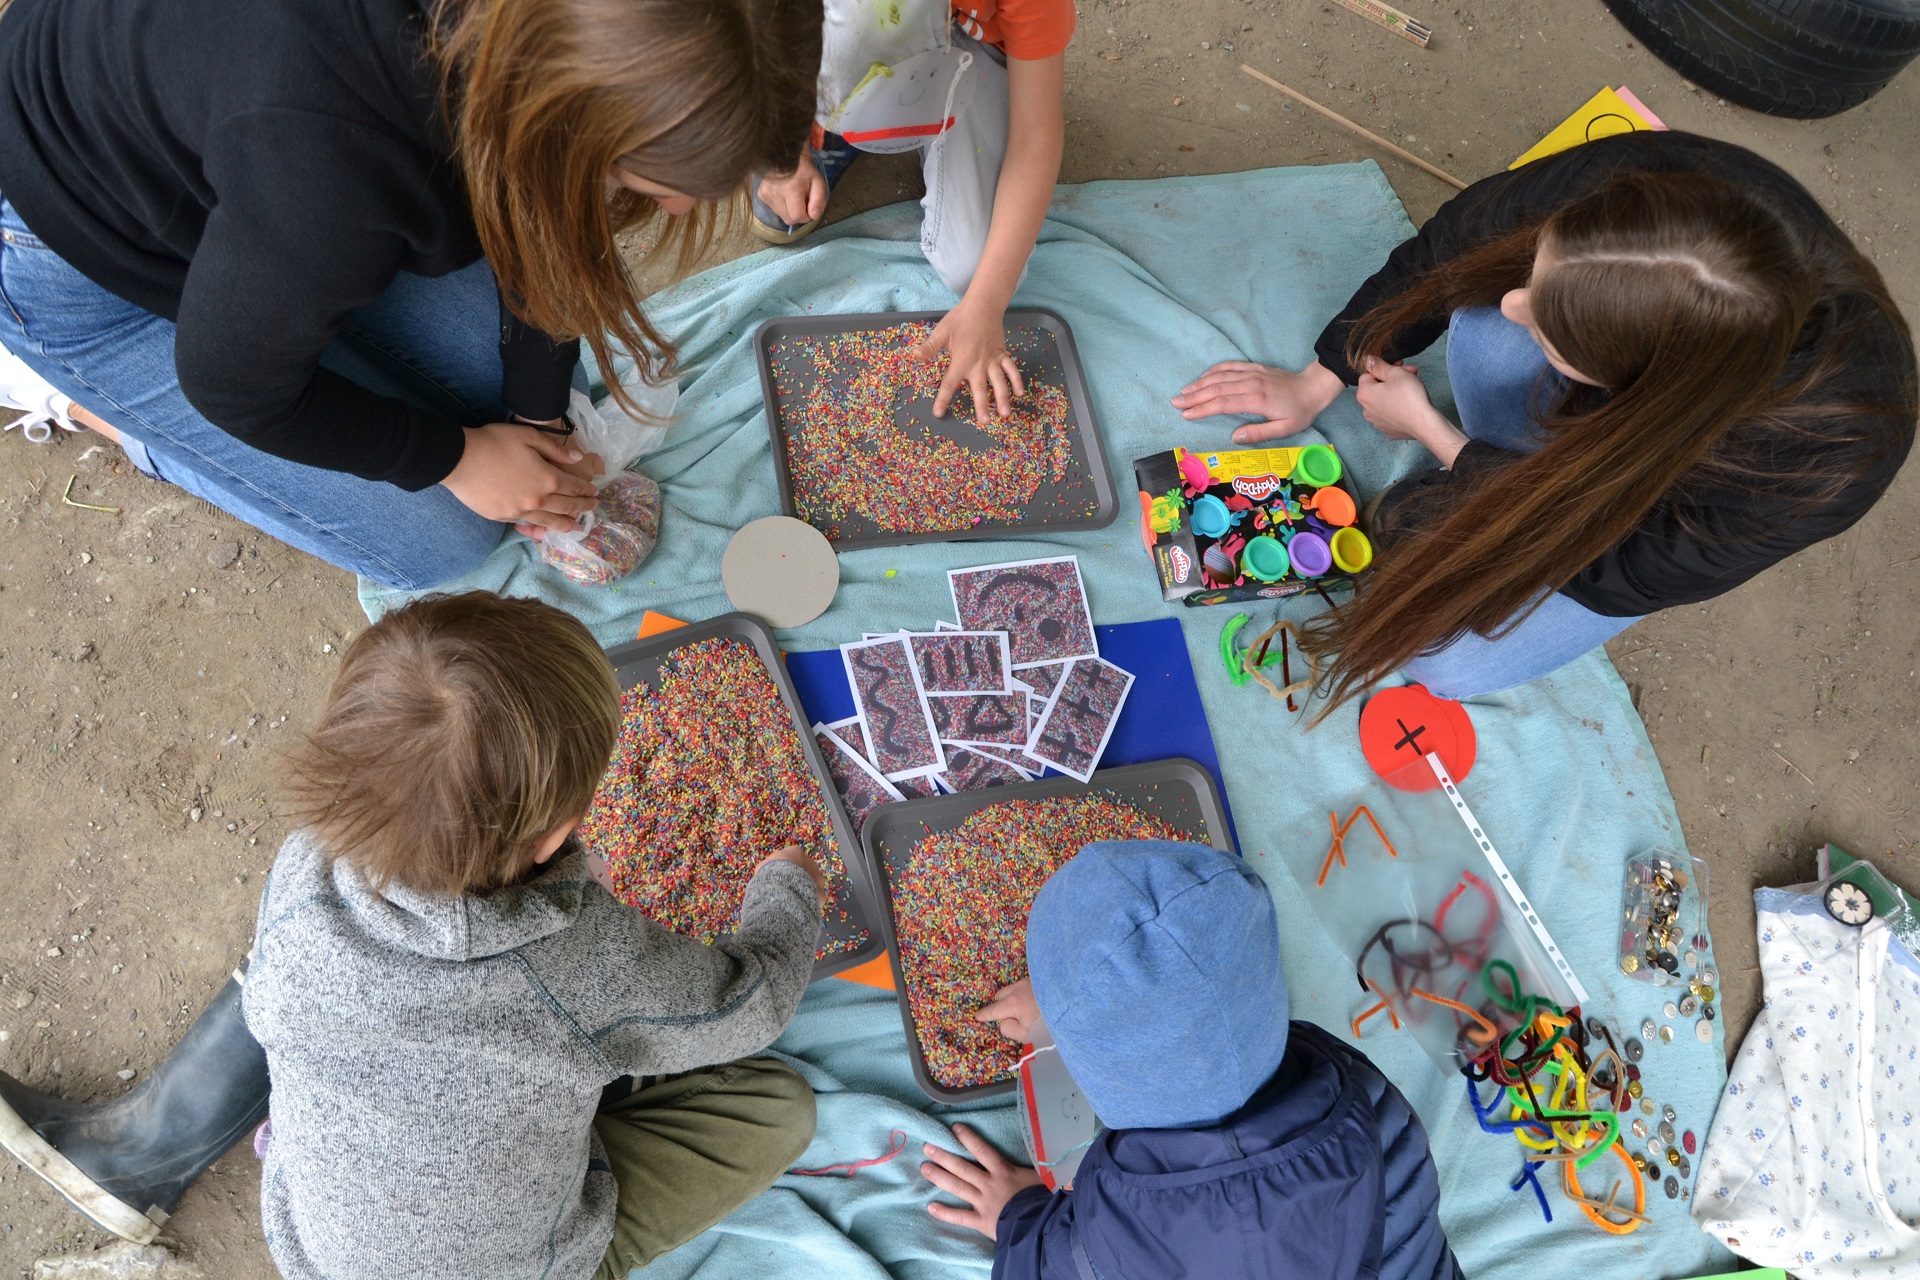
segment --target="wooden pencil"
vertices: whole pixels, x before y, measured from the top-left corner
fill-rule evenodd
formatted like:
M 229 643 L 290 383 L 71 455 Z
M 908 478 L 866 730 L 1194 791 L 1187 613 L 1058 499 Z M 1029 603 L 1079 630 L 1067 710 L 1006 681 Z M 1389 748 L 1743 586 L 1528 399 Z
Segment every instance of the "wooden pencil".
M 1427 47 L 1432 37 L 1431 28 L 1401 11 L 1378 0 L 1334 0 L 1343 7 L 1423 48 Z

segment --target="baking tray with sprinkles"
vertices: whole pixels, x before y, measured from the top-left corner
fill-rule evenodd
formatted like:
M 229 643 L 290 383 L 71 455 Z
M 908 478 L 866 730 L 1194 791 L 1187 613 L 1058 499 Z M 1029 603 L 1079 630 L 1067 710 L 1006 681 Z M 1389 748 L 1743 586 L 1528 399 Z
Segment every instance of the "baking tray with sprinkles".
M 1018 1076 L 955 1089 L 938 1083 L 929 1071 L 911 1011 L 896 933 L 890 878 L 904 871 L 917 844 L 929 834 L 952 829 L 976 813 L 1000 802 L 1102 793 L 1157 816 L 1197 841 L 1236 853 L 1213 776 L 1197 761 L 1181 757 L 1099 770 L 1088 784 L 1062 776 L 884 806 L 869 816 L 861 837 L 869 871 L 884 907 L 880 917 L 916 1083 L 929 1098 L 945 1103 L 1012 1093 Z
M 847 487 L 808 480 L 789 440 L 808 397 L 822 381 L 809 362 L 805 341 L 877 332 L 907 324 L 939 322 L 944 312 L 892 313 L 778 317 L 762 322 L 755 335 L 755 345 L 782 512 L 813 524 L 840 550 L 1095 529 L 1112 523 L 1120 507 L 1070 327 L 1060 315 L 1042 308 L 1007 311 L 1005 319 L 1009 348 L 1017 358 L 1031 400 L 1036 386 L 1062 388 L 1066 397 L 1065 442 L 1070 446 L 1059 481 L 1045 474 L 1028 499 L 974 504 L 996 507 L 986 514 L 958 509 L 962 484 L 982 484 L 991 471 L 986 463 L 1006 449 L 951 406 L 943 419 L 932 416 L 932 395 L 893 399 L 893 423 L 917 441 L 953 443 L 970 452 L 950 483 L 898 484 L 889 490 L 871 467 L 852 467 Z M 914 519 L 952 526 L 905 531 L 899 523 L 841 505 L 848 487 L 879 484 L 876 494 L 914 509 Z M 834 391 L 844 395 L 857 369 L 839 364 L 832 375 Z
M 855 949 L 823 956 L 816 963 L 813 980 L 829 977 L 879 956 L 886 939 L 877 922 L 880 915 L 865 856 L 815 739 L 811 727 L 770 629 L 750 614 L 735 612 L 614 647 L 606 651 L 623 692 L 643 683 L 652 684 L 668 655 L 681 647 L 716 638 L 734 638 L 751 644 L 782 694 L 810 768 L 820 789 L 851 886 L 851 904 L 845 920 L 837 919 L 831 909 L 824 927 L 829 941 L 856 938 L 863 929 L 867 940 Z

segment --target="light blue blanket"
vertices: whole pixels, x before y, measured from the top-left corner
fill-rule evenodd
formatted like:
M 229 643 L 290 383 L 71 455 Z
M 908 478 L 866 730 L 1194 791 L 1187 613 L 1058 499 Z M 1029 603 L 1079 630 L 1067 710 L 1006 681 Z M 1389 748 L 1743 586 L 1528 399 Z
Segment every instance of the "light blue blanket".
M 1175 445 L 1225 445 L 1225 423 L 1183 424 L 1166 398 L 1214 361 L 1238 357 L 1300 367 L 1321 325 L 1411 228 L 1384 177 L 1373 163 L 1061 188 L 1016 304 L 1056 309 L 1072 325 L 1122 497 L 1122 518 L 1105 531 L 1022 540 L 859 551 L 842 557 L 843 589 L 823 619 L 780 636 L 789 649 L 825 648 L 861 634 L 951 617 L 945 568 L 1071 552 L 1079 555 L 1097 622 L 1125 622 L 1166 615 L 1129 508 L 1132 458 Z M 665 447 L 642 463 L 667 496 L 660 547 L 619 589 L 579 588 L 537 562 L 514 537 L 466 585 L 546 598 L 584 617 L 605 644 L 631 638 L 645 607 L 693 620 L 728 610 L 717 568 L 731 530 L 778 508 L 750 336 L 761 319 L 782 314 L 937 309 L 953 302 L 917 252 L 917 206 L 880 209 L 821 232 L 801 251 L 768 251 L 707 272 L 654 299 L 651 314 L 682 346 L 682 413 Z M 1589 1009 L 1636 1028 L 1665 998 L 1620 976 L 1612 957 L 1620 872 L 1627 857 L 1656 845 L 1683 846 L 1671 799 L 1626 689 L 1598 652 L 1527 688 L 1474 703 L 1481 753 L 1464 791 L 1594 996 Z M 899 1020 L 889 997 L 830 982 L 814 989 L 780 1048 L 804 1064 L 821 1096 L 819 1133 L 802 1164 L 811 1167 L 883 1154 L 896 1128 L 910 1140 L 905 1155 L 850 1178 L 790 1178 L 648 1272 L 713 1280 L 755 1277 L 947 1277 L 987 1271 L 991 1247 L 926 1215 L 929 1188 L 915 1176 L 919 1143 L 945 1140 L 946 1109 L 925 1107 L 912 1086 Z M 1326 849 L 1326 811 L 1358 800 L 1374 782 L 1358 749 L 1353 706 L 1310 733 L 1260 690 L 1229 685 L 1216 656 L 1219 633 L 1233 608 L 1180 613 L 1245 850 L 1274 889 L 1296 1015 L 1342 1031 L 1356 1010 L 1357 988 L 1289 870 L 1301 849 Z M 1729 1258 L 1690 1224 L 1684 1203 L 1651 1196 L 1652 1224 L 1623 1239 L 1601 1234 L 1551 1189 L 1554 1223 L 1546 1226 L 1531 1193 L 1507 1190 L 1520 1165 L 1516 1143 L 1478 1131 L 1458 1075 L 1441 1073 L 1406 1036 L 1371 1027 L 1363 1047 L 1410 1098 L 1430 1128 L 1441 1175 L 1444 1223 L 1468 1274 L 1482 1280 L 1558 1275 L 1680 1277 L 1723 1269 Z M 1680 1129 L 1704 1133 L 1725 1077 L 1721 1044 L 1700 1045 L 1683 1022 L 1674 1044 L 1652 1044 L 1644 1064 L 1648 1096 L 1677 1108 Z M 1319 420 L 1320 436 L 1338 447 L 1363 496 L 1426 462 L 1418 446 L 1379 439 L 1346 396 Z M 976 1119 L 1007 1150 L 1018 1151 L 1010 1107 L 984 1108 Z M 1442 359 L 1419 360 L 1437 402 L 1448 408 Z M 397 598 L 362 583 L 362 601 L 374 617 Z

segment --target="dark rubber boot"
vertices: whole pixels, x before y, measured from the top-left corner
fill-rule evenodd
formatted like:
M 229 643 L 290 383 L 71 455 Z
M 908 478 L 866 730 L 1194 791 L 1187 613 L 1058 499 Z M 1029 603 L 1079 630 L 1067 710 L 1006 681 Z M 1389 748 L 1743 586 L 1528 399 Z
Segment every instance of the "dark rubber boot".
M 230 980 L 164 1061 L 124 1096 L 100 1104 L 73 1103 L 35 1091 L 0 1072 L 0 1144 L 54 1187 L 99 1227 L 136 1244 L 150 1244 L 193 1179 L 268 1116 L 269 1078 L 265 1053 L 246 1028 L 241 1009 L 241 985 Z

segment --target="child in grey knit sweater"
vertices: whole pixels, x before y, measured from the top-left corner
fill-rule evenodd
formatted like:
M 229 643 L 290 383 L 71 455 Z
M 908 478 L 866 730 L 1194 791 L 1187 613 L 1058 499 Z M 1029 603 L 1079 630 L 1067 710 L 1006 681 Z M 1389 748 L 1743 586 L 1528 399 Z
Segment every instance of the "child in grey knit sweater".
M 610 757 L 619 724 L 618 685 L 601 651 L 577 620 L 538 602 L 478 594 L 425 599 L 386 616 L 349 645 L 318 728 L 294 758 L 289 786 L 305 824 L 281 851 L 265 893 L 243 999 L 247 1026 L 265 1050 L 271 1074 L 271 1142 L 263 1175 L 262 1208 L 270 1251 L 287 1280 L 376 1276 L 463 1280 L 497 1277 L 619 1277 L 712 1224 L 766 1187 L 799 1156 L 813 1133 L 814 1098 L 801 1077 L 773 1058 L 755 1058 L 789 1022 L 809 980 L 820 931 L 822 873 L 797 847 L 771 853 L 746 889 L 737 934 L 710 947 L 663 929 L 618 903 L 590 876 L 584 853 L 569 839 Z

